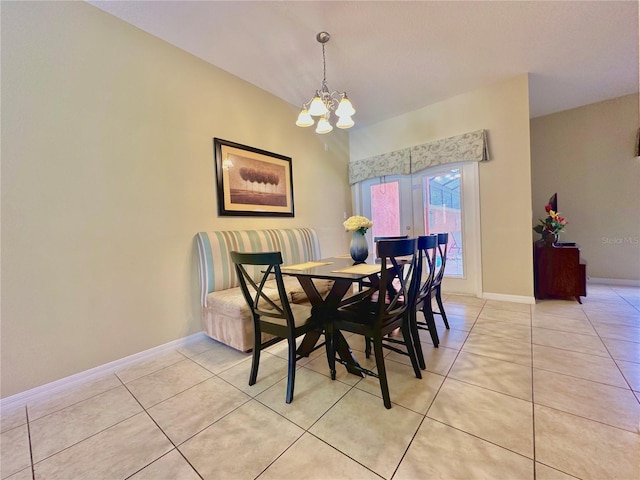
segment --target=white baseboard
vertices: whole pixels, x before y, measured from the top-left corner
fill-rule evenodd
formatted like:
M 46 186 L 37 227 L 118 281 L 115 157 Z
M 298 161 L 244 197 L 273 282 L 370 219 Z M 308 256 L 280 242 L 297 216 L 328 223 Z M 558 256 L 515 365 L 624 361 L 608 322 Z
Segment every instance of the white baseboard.
M 605 278 L 589 277 L 588 283 L 597 284 L 609 285 L 626 286 L 640 287 L 640 280 L 616 279 Z
M 152 358 L 171 350 L 185 346 L 206 337 L 203 331 L 170 342 L 96 367 L 34 388 L 2 399 L 0 399 L 0 408 L 7 410 L 24 406 L 28 403 L 38 400 L 74 387 L 89 381 L 114 373 L 140 361 Z
M 496 293 L 482 292 L 482 299 L 502 301 L 515 303 L 532 304 L 536 303 L 534 296 L 523 296 L 503 294 Z

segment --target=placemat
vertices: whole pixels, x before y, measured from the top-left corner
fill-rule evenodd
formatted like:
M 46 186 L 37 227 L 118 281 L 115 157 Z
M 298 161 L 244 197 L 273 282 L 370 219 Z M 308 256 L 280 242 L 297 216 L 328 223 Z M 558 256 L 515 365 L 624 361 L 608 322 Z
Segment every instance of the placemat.
M 291 265 L 284 265 L 281 267 L 282 269 L 303 270 L 313 268 L 318 266 L 331 264 L 333 262 L 316 262 L 310 261 L 312 262 L 307 262 L 299 264 Z
M 375 273 L 380 272 L 380 265 L 363 264 L 354 265 L 349 267 L 337 270 L 332 271 L 332 273 L 346 273 L 363 274 L 370 275 Z

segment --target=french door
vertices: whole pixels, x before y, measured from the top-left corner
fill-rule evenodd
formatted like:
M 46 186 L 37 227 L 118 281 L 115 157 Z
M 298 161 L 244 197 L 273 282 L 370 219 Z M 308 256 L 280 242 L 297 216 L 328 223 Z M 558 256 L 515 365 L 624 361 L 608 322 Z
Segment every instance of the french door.
M 376 237 L 383 236 L 396 236 L 405 235 L 414 236 L 413 227 L 413 211 L 411 189 L 411 176 L 386 176 L 382 179 L 373 179 L 362 183 L 362 201 L 362 214 L 373 221 L 373 226 L 368 232 L 370 242 Z
M 367 180 L 356 187 L 356 210 L 373 220 L 374 225 L 368 232 L 371 246 L 374 237 L 405 235 L 414 236 L 438 233 L 449 233 L 447 261 L 443 286 L 445 291 L 469 294 L 480 296 L 482 291 L 481 281 L 478 165 L 475 161 L 463 164 L 455 164 L 427 169 L 409 176 L 391 176 Z

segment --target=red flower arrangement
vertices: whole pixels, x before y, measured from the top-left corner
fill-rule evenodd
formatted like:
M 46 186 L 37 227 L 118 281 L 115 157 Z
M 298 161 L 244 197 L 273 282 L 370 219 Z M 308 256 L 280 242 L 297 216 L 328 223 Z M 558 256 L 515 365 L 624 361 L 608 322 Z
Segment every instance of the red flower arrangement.
M 565 227 L 568 223 L 565 218 L 559 215 L 559 213 L 554 211 L 551 204 L 547 204 L 545 207 L 545 211 L 547 212 L 548 216 L 544 220 L 539 218 L 539 224 L 532 229 L 538 233 L 544 235 L 544 231 L 545 232 L 556 235 Z

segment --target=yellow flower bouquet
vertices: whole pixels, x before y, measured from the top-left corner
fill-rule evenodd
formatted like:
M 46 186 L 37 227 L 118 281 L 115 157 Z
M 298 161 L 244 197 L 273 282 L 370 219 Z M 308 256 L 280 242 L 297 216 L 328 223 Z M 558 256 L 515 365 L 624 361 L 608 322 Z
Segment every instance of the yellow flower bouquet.
M 352 216 L 342 223 L 347 231 L 355 232 L 357 231 L 363 235 L 368 231 L 366 230 L 373 226 L 373 222 L 367 218 L 362 216 Z

